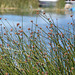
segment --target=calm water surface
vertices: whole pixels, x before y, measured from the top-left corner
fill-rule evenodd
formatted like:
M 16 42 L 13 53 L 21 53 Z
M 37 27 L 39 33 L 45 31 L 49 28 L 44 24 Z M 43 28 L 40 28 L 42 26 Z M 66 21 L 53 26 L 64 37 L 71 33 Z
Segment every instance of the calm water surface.
M 11 26 L 13 26 L 13 27 L 16 26 L 17 23 L 20 23 L 20 25 L 23 25 L 23 28 L 26 33 L 28 28 L 31 27 L 32 24 L 31 23 L 30 21 L 33 20 L 34 21 L 34 23 L 37 23 L 40 27 L 42 27 L 44 30 L 47 25 L 47 24 L 40 16 L 38 16 L 35 14 L 30 13 L 26 15 L 26 14 L 24 14 L 23 15 L 19 13 L 19 14 L 13 14 L 11 13 L 9 14 L 10 13 L 0 14 L 0 16 L 2 18 L 3 23 L 0 21 L 0 24 L 3 24 L 4 25 L 5 24 L 9 28 L 10 27 L 9 24 L 4 19 L 7 19 L 7 21 L 11 24 Z M 72 22 L 72 18 L 70 17 L 70 15 L 74 15 L 75 18 L 75 12 L 71 12 L 70 11 L 66 13 L 65 11 L 63 14 L 59 13 L 59 14 L 56 13 L 55 12 L 46 12 L 46 14 L 49 17 L 50 14 L 56 26 L 57 25 L 62 28 L 68 29 L 68 24 L 67 23 L 71 23 Z M 58 20 L 56 20 L 57 18 Z M 3 24 L 3 23 L 5 23 Z M 0 30 L 1 30 L 1 29 Z
M 21 27 L 23 24 L 23 29 L 25 32 L 25 33 L 29 35 L 28 27 L 29 29 L 32 25 L 31 21 L 32 19 L 35 24 L 37 23 L 39 27 L 40 27 L 47 32 L 47 30 L 46 26 L 48 25 L 41 17 L 36 15 L 36 14 L 29 13 L 27 14 L 22 14 L 24 15 L 20 14 L 13 14 L 9 13 L 11 14 L 7 13 L 5 14 L 0 14 L 1 19 L 2 17 L 2 22 L 0 19 L 0 33 L 3 28 L 1 28 L 5 26 L 4 25 L 8 28 L 9 31 L 10 29 L 10 25 L 14 28 L 15 27 L 17 27 L 17 23 L 21 23 L 20 24 Z M 68 23 L 72 24 L 70 23 L 73 22 L 71 17 L 69 16 L 72 15 L 73 15 L 73 18 L 75 18 L 75 12 L 66 12 L 68 13 L 64 12 L 64 14 L 58 13 L 60 14 L 58 14 L 54 12 L 46 12 L 47 17 L 51 16 L 56 26 L 57 24 L 58 26 L 67 30 L 69 30 L 70 27 L 71 32 L 75 32 L 73 30 L 74 27 L 72 25 L 68 25 Z M 44 39 L 48 46 L 49 46 L 48 42 L 44 37 Z M 35 25 L 33 28 L 35 29 Z M 8 21 L 9 23 L 9 24 L 7 23 Z M 5 32 L 4 30 L 3 33 Z M 2 23 L 2 27 L 1 25 Z M 6 19 L 8 20 L 5 20 Z M 17 41 L 17 38 L 16 39 Z

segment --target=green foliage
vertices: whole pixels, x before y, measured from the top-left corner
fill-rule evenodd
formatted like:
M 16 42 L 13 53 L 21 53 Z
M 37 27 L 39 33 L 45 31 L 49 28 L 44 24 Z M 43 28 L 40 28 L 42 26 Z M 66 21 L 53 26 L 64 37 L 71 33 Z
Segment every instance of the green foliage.
M 0 0 L 0 7 L 3 8 L 7 8 L 8 6 L 8 8 L 12 7 L 15 8 L 19 8 L 23 9 L 26 8 L 30 8 L 31 5 L 33 8 L 37 8 L 38 6 L 38 0 Z
M 56 6 L 58 8 L 64 8 L 65 4 L 65 0 L 58 0 Z

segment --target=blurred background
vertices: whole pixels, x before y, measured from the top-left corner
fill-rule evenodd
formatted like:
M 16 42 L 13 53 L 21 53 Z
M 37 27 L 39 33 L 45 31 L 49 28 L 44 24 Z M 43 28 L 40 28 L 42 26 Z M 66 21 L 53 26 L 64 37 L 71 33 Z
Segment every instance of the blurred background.
M 68 10 L 71 10 L 71 8 L 74 8 L 75 7 L 75 0 L 0 0 L 0 13 L 5 13 L 5 12 L 8 12 L 8 13 L 10 12 L 12 13 L 14 12 L 17 13 L 18 10 L 21 13 L 21 12 L 25 12 L 26 13 L 26 12 L 33 11 L 34 12 L 34 11 L 40 10 L 40 11 L 53 11 L 59 13 L 62 11 L 62 13 L 64 14 L 64 11 L 68 11 Z M 11 12 L 12 11 L 12 12 Z
M 69 22 L 71 23 L 72 21 L 70 17 L 71 14 L 75 16 L 75 0 L 0 0 L 0 17 L 3 18 L 7 18 L 10 23 L 13 21 L 16 25 L 17 22 L 20 22 L 22 25 L 22 21 L 24 25 L 25 23 L 24 28 L 27 28 L 27 26 L 29 27 L 31 23 L 30 24 L 30 20 L 34 20 L 33 21 L 38 23 L 40 25 L 45 25 L 44 21 L 38 16 L 37 18 L 36 10 L 37 11 L 41 12 L 39 13 L 46 12 L 46 14 L 49 18 L 50 16 L 51 15 L 55 23 L 56 24 L 57 24 L 57 20 L 55 19 L 58 19 L 58 25 L 63 27 L 67 29 L 68 27 L 67 23 Z

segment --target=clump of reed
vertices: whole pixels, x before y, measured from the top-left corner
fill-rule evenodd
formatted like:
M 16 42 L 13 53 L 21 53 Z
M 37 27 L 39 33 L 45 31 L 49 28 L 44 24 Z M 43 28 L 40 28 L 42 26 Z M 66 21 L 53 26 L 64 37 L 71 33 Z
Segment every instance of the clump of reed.
M 38 15 L 47 23 L 46 30 L 45 30 L 42 28 L 37 24 L 33 21 L 31 21 L 32 25 L 31 24 L 31 28 L 28 28 L 28 33 L 26 33 L 20 24 L 21 23 L 17 23 L 16 26 L 12 27 L 10 23 L 9 23 L 7 19 L 5 19 L 8 24 L 10 25 L 10 29 L 7 28 L 2 18 L 0 18 L 0 22 L 2 22 L 1 26 L 0 39 L 0 75 L 74 75 L 75 73 L 75 33 L 73 32 L 69 29 L 68 31 L 65 29 L 59 28 L 59 27 L 55 25 L 51 17 L 50 18 L 48 17 L 47 16 L 45 12 L 41 13 L 40 14 L 38 10 L 37 12 L 37 16 Z M 71 22 L 71 27 L 74 26 L 75 26 L 74 22 L 74 20 L 72 24 Z M 72 19 L 73 19 L 73 15 L 71 15 Z M 63 30 L 61 32 L 61 29 Z

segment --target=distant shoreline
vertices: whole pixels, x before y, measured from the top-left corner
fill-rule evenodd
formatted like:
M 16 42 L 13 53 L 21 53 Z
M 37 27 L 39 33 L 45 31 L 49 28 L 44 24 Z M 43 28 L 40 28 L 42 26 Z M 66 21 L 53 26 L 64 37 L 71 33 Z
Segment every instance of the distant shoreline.
M 19 9 L 17 8 L 9 7 L 11 8 L 0 8 L 1 9 Z
M 63 9 L 55 8 L 39 8 L 27 9 L 28 10 L 24 9 L 16 8 L 11 7 L 9 8 L 0 8 L 2 11 L 0 12 L 4 12 L 6 10 L 8 12 L 10 12 L 10 10 L 15 10 L 13 11 L 17 10 L 21 10 L 21 12 L 25 11 L 29 12 L 27 11 L 31 12 L 30 11 L 34 12 L 39 11 L 43 12 L 50 11 L 55 12 L 59 12 L 70 11 L 67 9 L 61 8 Z

